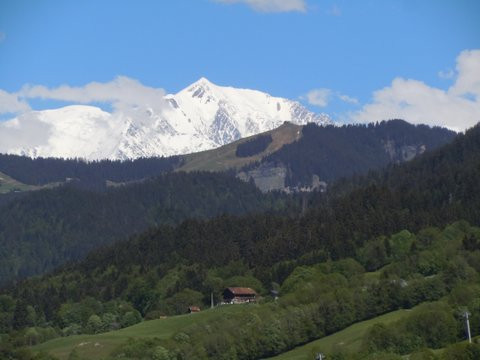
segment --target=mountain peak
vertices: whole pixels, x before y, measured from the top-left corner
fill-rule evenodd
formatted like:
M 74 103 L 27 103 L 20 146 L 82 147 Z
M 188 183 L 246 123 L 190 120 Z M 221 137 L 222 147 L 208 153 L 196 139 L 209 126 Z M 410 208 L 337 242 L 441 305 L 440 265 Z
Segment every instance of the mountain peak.
M 26 138 L 28 142 L 12 141 L 7 144 L 0 142 L 0 152 L 34 154 L 45 157 L 79 157 L 91 160 L 107 158 L 114 159 L 132 159 L 140 157 L 166 156 L 197 152 L 221 146 L 244 137 L 275 129 L 286 121 L 299 125 L 304 125 L 311 122 L 323 125 L 332 123 L 328 115 L 313 113 L 298 102 L 270 95 L 260 91 L 216 85 L 206 78 L 202 77 L 179 93 L 166 95 L 165 100 L 169 105 L 162 108 L 143 111 L 118 112 L 111 114 L 95 107 L 76 105 L 60 109 L 33 112 L 30 118 L 17 117 L 16 132 L 7 138 Z M 0 124 L 0 131 L 8 133 L 13 131 L 7 125 Z M 43 128 L 42 137 L 36 135 L 38 131 L 34 123 Z M 26 132 L 24 137 L 18 137 L 18 131 Z M 35 142 L 30 141 L 31 136 Z
M 216 86 L 211 81 L 204 77 L 202 77 L 200 78 L 189 86 L 187 87 L 190 89 L 196 87 L 198 87 L 213 86 L 211 85 Z
M 202 76 L 203 77 L 201 77 L 194 83 L 203 84 L 212 84 L 207 78 Z

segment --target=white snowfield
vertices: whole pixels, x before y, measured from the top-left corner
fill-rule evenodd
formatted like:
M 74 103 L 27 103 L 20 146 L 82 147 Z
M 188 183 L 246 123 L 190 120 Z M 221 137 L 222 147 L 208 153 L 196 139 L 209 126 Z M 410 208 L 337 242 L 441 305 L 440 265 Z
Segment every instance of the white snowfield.
M 203 78 L 175 94 L 165 95 L 165 103 L 154 110 L 150 108 L 136 109 L 125 111 L 106 112 L 95 106 L 74 105 L 52 110 L 32 111 L 0 124 L 0 132 L 8 131 L 9 141 L 0 145 L 0 152 L 37 157 L 82 158 L 87 160 L 110 159 L 133 159 L 141 157 L 166 156 L 190 153 L 206 150 L 221 146 L 241 138 L 274 129 L 286 121 L 301 125 L 313 122 L 320 125 L 332 124 L 331 120 L 327 114 L 316 114 L 308 110 L 298 102 L 282 98 L 274 97 L 260 91 L 218 86 Z

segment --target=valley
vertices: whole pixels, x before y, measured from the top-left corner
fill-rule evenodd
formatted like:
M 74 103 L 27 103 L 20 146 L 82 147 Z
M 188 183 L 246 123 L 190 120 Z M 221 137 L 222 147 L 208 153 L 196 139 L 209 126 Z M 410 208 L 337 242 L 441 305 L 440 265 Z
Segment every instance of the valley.
M 455 133 L 445 130 L 411 125 L 402 121 L 389 121 L 374 126 L 320 127 L 313 125 L 302 127 L 287 123 L 272 131 L 241 140 L 214 150 L 178 157 L 141 159 L 125 161 L 109 161 L 89 162 L 48 158 L 33 159 L 9 155 L 0 155 L 0 170 L 28 184 L 20 189 L 36 189 L 49 188 L 53 184 L 64 184 L 56 189 L 46 189 L 9 204 L 9 198 L 5 198 L 5 211 L 0 214 L 0 242 L 5 250 L 0 256 L 0 284 L 27 276 L 41 274 L 74 259 L 80 260 L 90 251 L 140 233 L 153 226 L 176 225 L 189 218 L 211 218 L 222 213 L 236 215 L 268 211 L 282 215 L 298 213 L 301 206 L 297 191 L 323 191 L 337 179 L 377 169 L 387 164 L 401 163 L 407 159 L 395 156 L 406 147 L 422 148 L 428 153 L 452 139 Z M 263 137 L 272 139 L 265 148 L 248 156 L 237 156 L 238 149 L 255 147 L 253 142 Z M 388 149 L 384 146 L 386 139 L 390 139 Z M 55 246 L 60 240 L 62 247 Z
M 251 185 L 215 172 L 167 173 L 158 179 L 161 189 L 172 196 L 175 188 L 189 200 L 193 194 L 211 193 L 206 184 L 217 190 L 210 201 L 224 197 L 225 184 L 232 181 L 229 193 L 242 194 L 249 205 L 253 199 L 264 201 L 267 209 L 276 207 L 277 211 L 212 216 L 205 219 L 186 219 L 174 224 L 159 225 L 122 241 L 113 243 L 89 253 L 83 261 L 67 264 L 43 276 L 32 277 L 5 287 L 0 298 L 0 325 L 9 332 L 1 348 L 4 354 L 18 354 L 17 345 L 28 346 L 33 356 L 68 358 L 142 358 L 221 359 L 227 352 L 232 358 L 309 357 L 319 347 L 329 355 L 339 357 L 345 349 L 348 359 L 369 359 L 379 352 L 400 356 L 428 349 L 444 349 L 440 357 L 467 347 L 458 308 L 468 308 L 473 314 L 470 319 L 474 338 L 478 335 L 478 318 L 480 230 L 476 225 L 479 208 L 477 173 L 480 127 L 475 127 L 446 145 L 415 158 L 366 175 L 334 183 L 327 192 L 308 192 L 306 211 L 299 216 L 299 204 L 292 195 L 268 193 L 264 194 Z M 207 310 L 210 302 L 220 303 L 223 289 L 231 286 L 250 287 L 259 294 L 259 304 L 226 306 L 182 316 L 191 305 Z M 111 190 L 102 196 L 124 197 L 133 189 L 136 196 L 144 190 L 151 195 L 157 183 L 148 181 Z M 194 184 L 192 194 L 184 194 Z M 194 204 L 207 204 L 204 199 Z

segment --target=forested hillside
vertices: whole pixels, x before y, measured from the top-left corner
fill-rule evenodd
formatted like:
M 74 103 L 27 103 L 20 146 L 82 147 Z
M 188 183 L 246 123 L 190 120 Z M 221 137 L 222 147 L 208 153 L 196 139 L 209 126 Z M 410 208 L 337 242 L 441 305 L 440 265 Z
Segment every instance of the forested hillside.
M 223 216 L 206 221 L 188 220 L 176 227 L 160 227 L 134 239 L 90 255 L 82 265 L 87 269 L 94 269 L 112 263 L 120 267 L 143 263 L 144 268 L 152 264 L 164 264 L 173 259 L 167 255 L 173 252 L 181 259 L 189 263 L 200 263 L 207 267 L 225 265 L 232 261 L 240 261 L 254 270 L 260 278 L 264 279 L 263 270 L 278 262 L 286 260 L 306 261 L 310 258 L 323 260 L 329 258 L 335 259 L 351 256 L 357 247 L 367 240 L 376 236 L 390 234 L 405 229 L 416 231 L 426 226 L 440 226 L 461 219 L 477 224 L 480 217 L 480 182 L 474 180 L 480 178 L 480 126 L 476 126 L 465 134 L 460 136 L 452 143 L 428 155 L 423 156 L 414 161 L 366 177 L 363 184 L 344 195 L 314 193 L 309 202 L 310 210 L 302 217 L 286 217 L 273 214 L 258 214 L 239 217 Z M 378 261 L 381 266 L 381 256 L 372 256 L 373 261 Z M 131 249 L 145 249 L 136 253 Z
M 347 178 L 336 182 L 330 189 L 330 194 L 347 194 L 356 189 L 374 185 L 387 187 L 403 194 L 405 204 L 426 204 L 440 213 L 448 208 L 448 212 L 455 211 L 457 217 L 462 215 L 464 204 L 474 210 L 479 210 L 476 205 L 480 204 L 480 185 L 478 181 L 480 162 L 480 123 L 463 134 L 459 134 L 453 141 L 434 152 L 428 153 L 405 164 L 392 164 L 385 171 L 371 172 L 367 176 Z M 478 211 L 472 217 L 478 219 Z M 428 214 L 422 214 L 421 218 L 428 217 Z M 452 214 L 444 214 L 445 218 Z
M 266 150 L 269 145 L 273 140 L 270 134 L 264 135 L 262 134 L 257 136 L 250 140 L 244 142 L 237 145 L 236 152 L 236 157 L 250 157 L 254 155 L 258 154 Z
M 147 228 L 166 224 L 176 224 L 187 218 L 203 219 L 224 214 L 241 214 L 268 211 L 284 211 L 293 203 L 281 194 L 262 194 L 253 186 L 225 174 L 197 173 L 171 173 L 144 182 L 110 189 L 104 192 L 96 192 L 65 186 L 49 190 L 38 191 L 4 204 L 0 213 L 0 284 L 14 279 L 42 273 L 68 261 L 81 259 L 88 251 L 146 230 Z
M 176 224 L 187 218 L 206 218 L 224 213 L 237 215 L 250 212 L 281 211 L 288 207 L 286 198 L 277 194 L 262 196 L 249 185 L 240 183 L 227 175 L 185 174 L 165 175 L 155 180 L 141 180 L 162 172 L 169 172 L 181 162 L 181 158 L 156 158 L 122 162 L 106 161 L 86 163 L 80 160 L 36 159 L 6 155 L 0 155 L 0 169 L 26 183 L 42 184 L 69 179 L 66 185 L 56 189 L 41 191 L 26 196 L 16 193 L 3 195 L 0 199 L 0 206 L 4 206 L 0 215 L 0 283 L 27 276 L 42 273 L 73 259 L 79 259 L 90 250 L 122 239 L 151 227 L 164 224 Z M 303 137 L 298 141 L 283 147 L 268 159 L 291 162 L 289 175 L 307 178 L 318 168 L 329 173 L 332 179 L 345 173 L 336 171 L 341 168 L 361 172 L 404 157 L 401 152 L 405 144 L 414 144 L 418 147 L 433 148 L 450 139 L 455 133 L 442 129 L 411 125 L 401 121 L 390 121 L 375 125 L 319 128 L 313 124 L 305 127 Z M 244 155 L 263 149 L 271 139 L 267 134 L 243 143 L 239 151 Z M 107 189 L 106 180 L 120 183 L 139 182 L 125 187 Z M 386 192 L 380 183 L 372 192 Z M 329 211 L 321 217 L 327 219 L 333 219 Z M 104 194 L 86 190 L 101 189 Z M 295 252 L 310 251 L 311 246 Z M 311 201 L 322 203 L 321 197 Z M 275 258 L 282 258 L 279 250 Z M 396 204 L 402 208 L 409 204 Z M 345 185 L 346 190 L 353 185 Z M 332 146 L 339 143 L 338 148 Z
M 231 317 L 227 323 L 249 324 L 255 327 L 255 340 L 246 333 L 236 333 L 239 327 L 220 322 L 208 325 L 220 330 L 212 333 L 194 327 L 184 332 L 196 346 L 182 345 L 183 334 L 169 342 L 138 343 L 118 351 L 132 351 L 132 357 L 141 357 L 160 346 L 184 358 L 221 358 L 227 349 L 234 349 L 231 358 L 250 359 L 276 354 L 295 345 L 338 330 L 354 322 L 402 307 L 410 307 L 424 301 L 436 301 L 465 287 L 473 289 L 472 294 L 459 301 L 473 307 L 478 296 L 473 285 L 479 282 L 480 231 L 463 221 L 441 231 L 447 224 L 463 219 L 474 225 L 479 225 L 480 168 L 480 126 L 476 126 L 447 146 L 417 160 L 369 176 L 350 185 L 353 190 L 347 193 L 316 194 L 310 200 L 310 209 L 302 216 L 283 216 L 272 214 L 222 216 L 209 220 L 187 220 L 177 226 L 166 225 L 154 228 L 135 238 L 92 253 L 80 264 L 68 266 L 42 278 L 30 279 L 8 290 L 5 330 L 37 326 L 60 326 L 65 334 L 100 331 L 159 316 L 184 312 L 187 306 L 208 304 L 211 292 L 217 299 L 224 286 L 251 286 L 267 298 L 271 289 L 279 289 L 283 299 L 280 305 L 270 305 L 252 313 L 248 319 Z M 416 342 L 405 343 L 391 335 L 396 347 L 381 348 L 373 333 L 365 345 L 365 351 L 384 350 L 405 354 L 421 346 L 440 347 L 457 340 L 461 332 L 455 327 L 435 341 L 411 330 Z M 452 322 L 453 310 L 440 304 L 431 311 L 433 317 Z M 379 277 L 359 279 L 354 276 L 364 271 L 381 273 Z M 324 263 L 316 270 L 307 267 Z M 319 301 L 317 293 L 326 294 Z
M 134 160 L 117 161 L 107 160 L 86 162 L 80 159 L 38 158 L 34 159 L 23 156 L 0 154 L 0 171 L 25 184 L 34 185 L 43 185 L 55 182 L 64 182 L 68 179 L 73 180 L 83 187 L 99 189 L 105 188 L 105 184 L 106 180 L 120 183 L 133 181 L 160 175 L 162 173 L 171 171 L 182 163 L 180 157 L 156 158 L 142 158 Z
M 286 186 L 310 185 L 312 181 L 312 176 L 317 175 L 321 181 L 329 182 L 345 177 L 364 174 L 370 170 L 379 169 L 390 163 L 397 163 L 409 160 L 426 151 L 433 150 L 449 142 L 455 137 L 455 133 L 443 128 L 433 128 L 423 125 L 413 125 L 401 120 L 390 120 L 375 124 L 362 125 L 326 126 L 320 127 L 314 124 L 310 124 L 303 127 L 302 136 L 298 141 L 285 145 L 278 151 L 262 159 L 261 164 L 272 166 L 280 166 L 287 169 L 287 174 L 285 180 Z M 259 166 L 258 164 L 247 166 L 244 170 L 251 170 Z

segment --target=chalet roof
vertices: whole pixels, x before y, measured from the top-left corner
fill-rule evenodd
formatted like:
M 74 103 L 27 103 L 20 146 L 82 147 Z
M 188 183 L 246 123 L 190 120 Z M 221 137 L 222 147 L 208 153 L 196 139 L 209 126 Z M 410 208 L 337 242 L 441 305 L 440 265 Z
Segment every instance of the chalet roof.
M 256 295 L 256 293 L 253 289 L 245 287 L 228 287 L 230 288 L 226 288 L 235 295 Z

